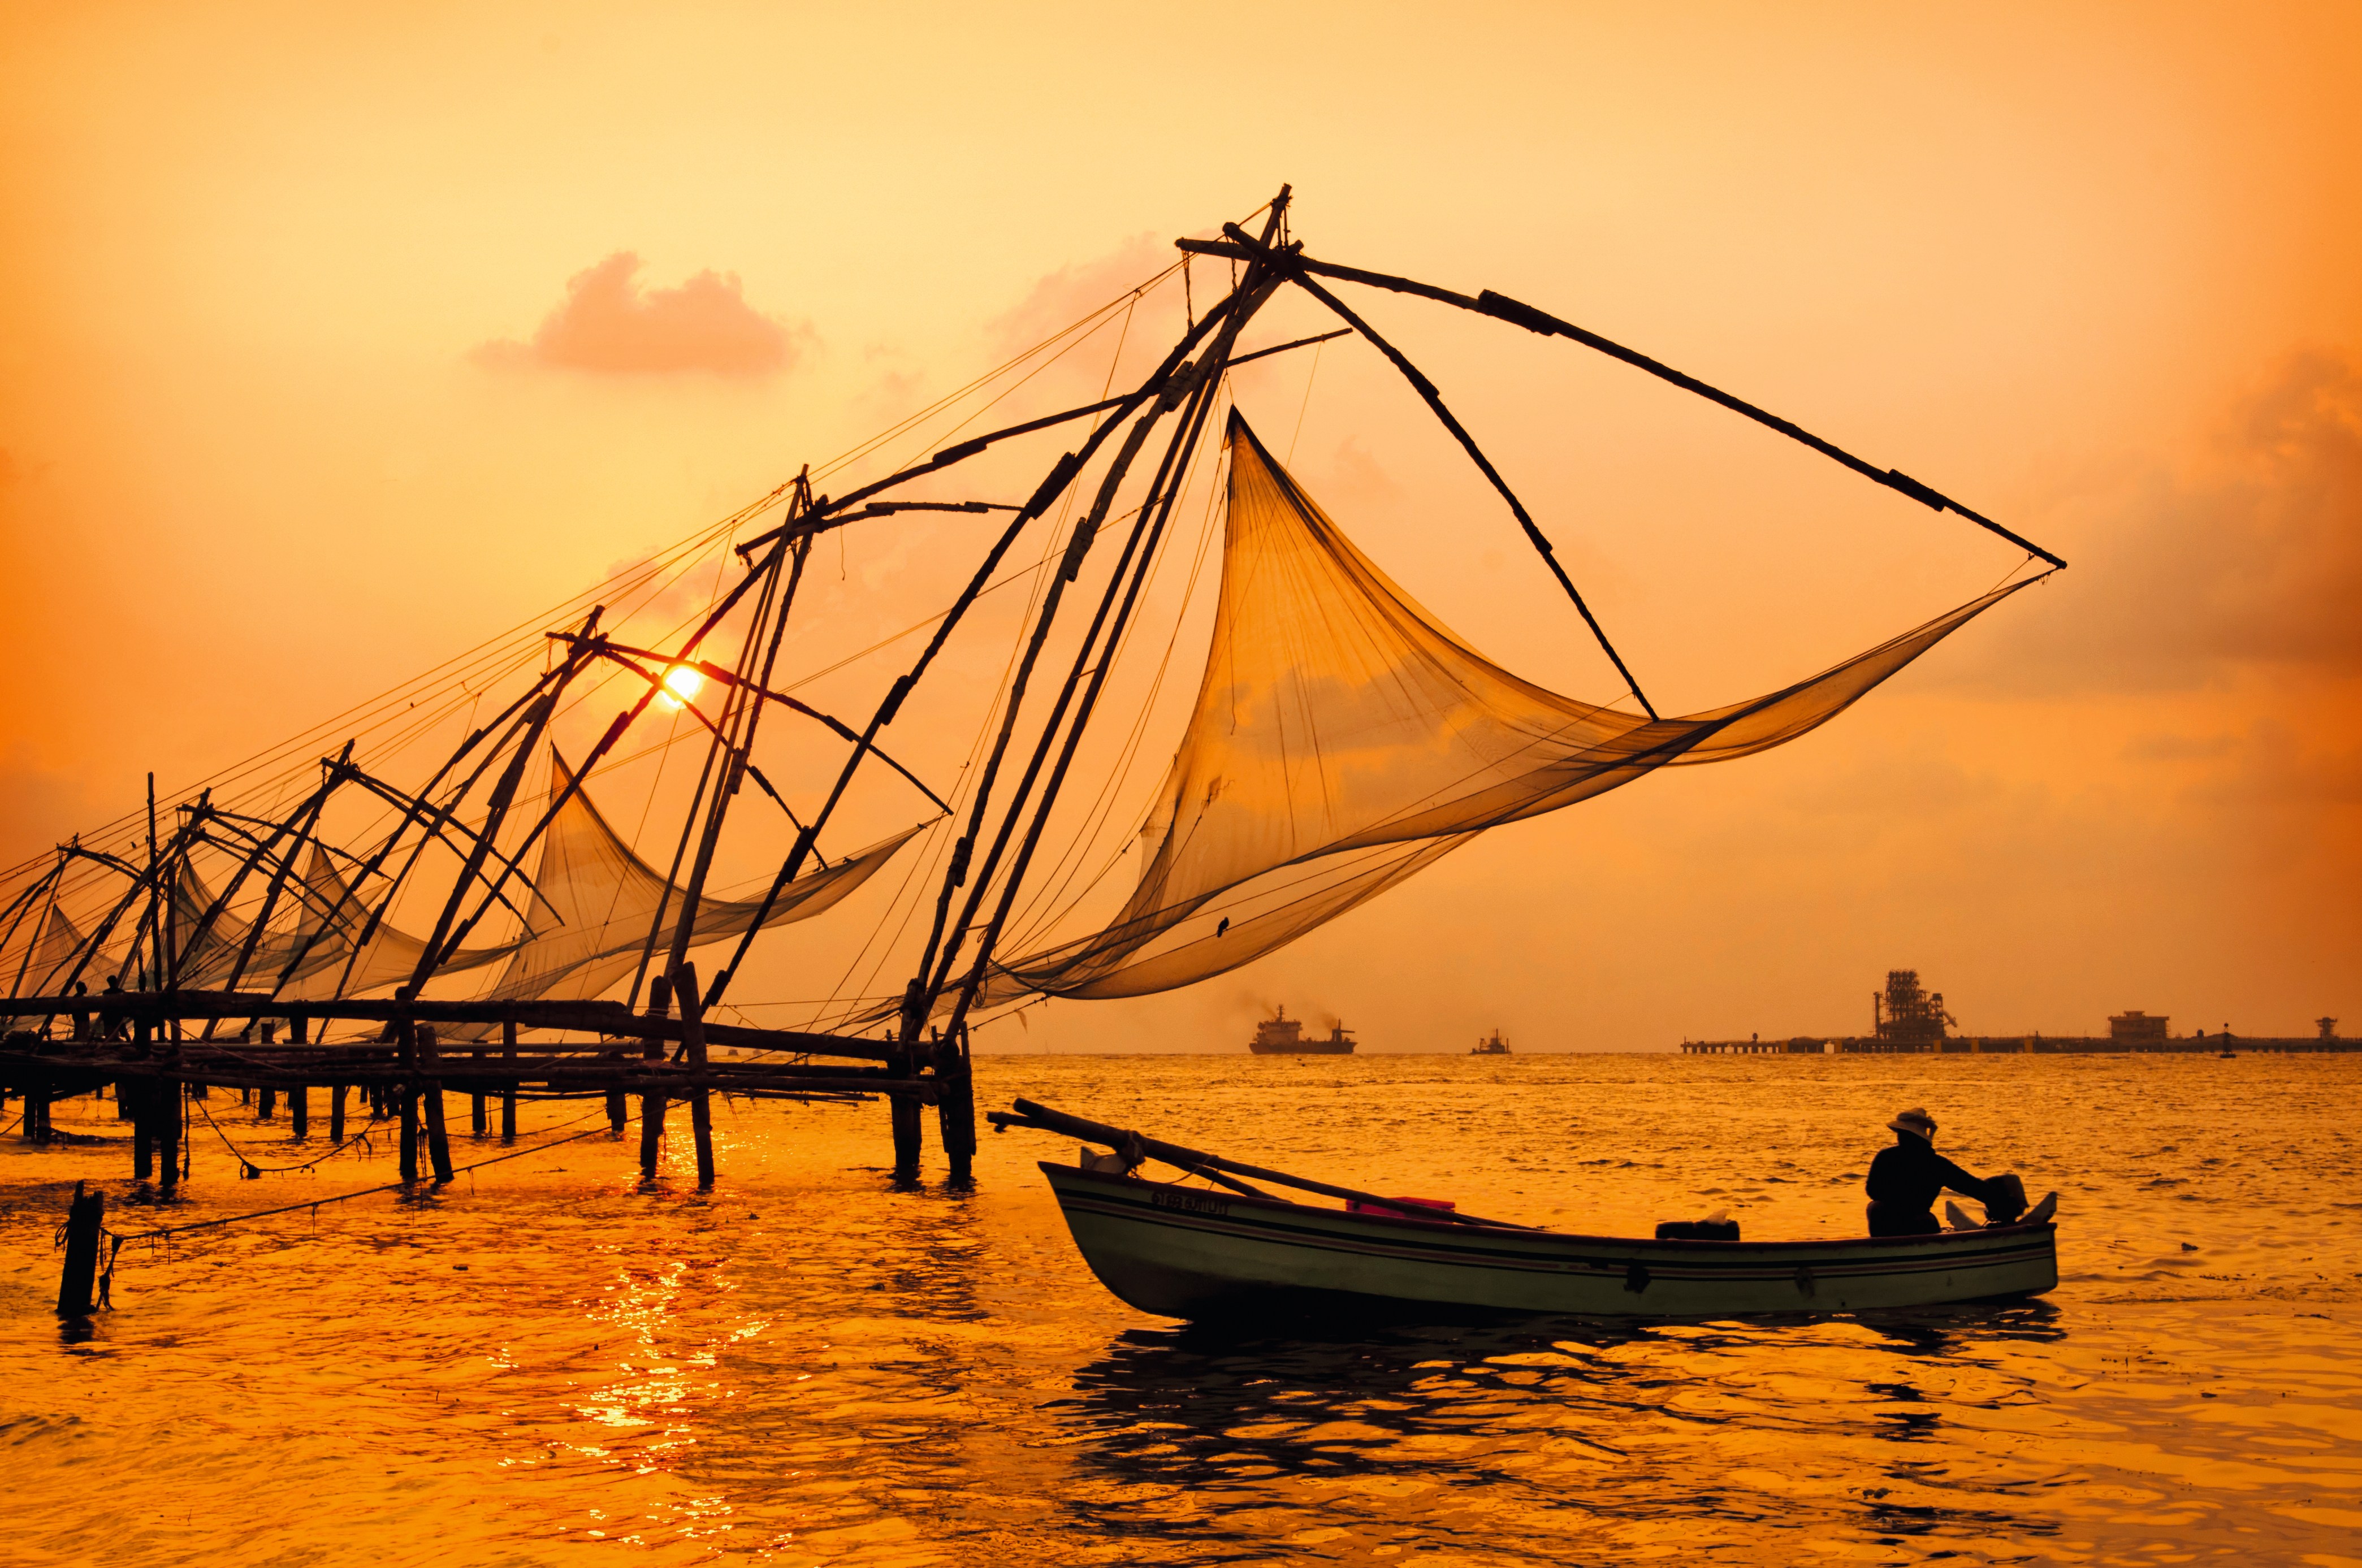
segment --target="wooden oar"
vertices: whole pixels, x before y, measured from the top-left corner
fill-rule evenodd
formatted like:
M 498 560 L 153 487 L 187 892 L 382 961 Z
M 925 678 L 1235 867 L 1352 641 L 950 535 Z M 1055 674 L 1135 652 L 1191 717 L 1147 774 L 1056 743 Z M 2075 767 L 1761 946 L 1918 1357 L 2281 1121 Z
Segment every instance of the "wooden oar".
M 1014 1127 L 1048 1131 L 1149 1157 L 1220 1180 L 1213 1172 L 1221 1171 L 1379 1208 L 1398 1215 L 1407 1212 L 1403 1200 L 1308 1179 L 1145 1137 L 1141 1134 L 1061 1112 L 1022 1099 L 1014 1100 L 1015 1112 L 991 1112 L 987 1116 L 998 1131 Z M 1529 1230 L 1538 1228 L 1440 1209 L 1422 1212 L 1416 1217 L 1483 1227 Z

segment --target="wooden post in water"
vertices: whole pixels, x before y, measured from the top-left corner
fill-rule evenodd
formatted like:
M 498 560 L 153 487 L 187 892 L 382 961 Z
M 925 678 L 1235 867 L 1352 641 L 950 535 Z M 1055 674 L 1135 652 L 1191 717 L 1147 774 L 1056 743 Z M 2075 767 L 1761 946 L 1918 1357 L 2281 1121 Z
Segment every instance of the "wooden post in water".
M 701 1077 L 708 1063 L 707 1044 L 702 1025 L 702 997 L 694 964 L 684 959 L 679 965 L 674 988 L 679 1000 L 684 1027 L 684 1054 L 693 1073 Z M 690 1095 L 699 1186 L 701 1190 L 712 1187 L 716 1175 L 712 1148 L 709 1090 L 701 1083 Z
M 502 1140 L 504 1144 L 513 1144 L 516 1138 L 518 1099 L 515 1082 L 512 1080 L 505 1085 L 502 1098 Z M 502 1021 L 503 1056 L 513 1063 L 516 1055 L 518 1026 L 513 1018 Z M 611 1121 L 620 1129 L 619 1112 L 621 1094 L 611 1092 L 607 1099 Z
M 329 1139 L 332 1144 L 340 1145 L 345 1138 L 346 1103 L 348 1087 L 341 1082 L 330 1085 Z
M 964 1184 L 972 1180 L 972 1161 L 977 1146 L 971 1065 L 966 1027 L 963 1021 L 953 1039 L 941 1042 L 938 1048 L 936 1070 L 939 1092 L 939 1128 L 952 1182 Z
M 274 1120 L 277 1096 L 275 1089 L 265 1088 L 259 1090 L 259 1101 L 258 1110 L 258 1120 L 267 1121 Z
M 158 1079 L 154 1104 L 156 1112 L 156 1151 L 159 1163 L 160 1189 L 168 1195 L 175 1190 L 180 1180 L 182 1152 L 182 1125 L 183 1108 L 182 1086 L 177 1079 Z
M 118 1093 L 127 1092 L 133 1124 L 134 1176 L 136 1180 L 148 1180 L 153 1177 L 153 1121 L 151 1109 L 153 1085 L 151 1079 L 125 1080 Z
M 668 1101 L 660 1088 L 642 1095 L 642 1121 L 640 1149 L 640 1164 L 642 1179 L 652 1179 L 656 1175 Z M 668 977 L 659 976 L 651 981 L 648 996 L 647 1017 L 661 1018 L 667 1014 L 671 987 Z M 644 1038 L 643 1059 L 662 1061 L 663 1041 L 652 1034 Z
M 27 1079 L 25 1087 L 25 1106 L 21 1120 L 20 1136 L 23 1143 L 37 1144 L 45 1142 L 42 1121 L 47 1101 L 48 1086 L 45 1080 L 36 1077 Z
M 308 1085 L 298 1085 L 289 1089 L 288 1098 L 291 1119 L 291 1134 L 293 1141 L 302 1142 L 308 1138 Z
M 447 1135 L 443 1090 L 439 1078 L 430 1077 L 424 1079 L 425 1118 L 428 1152 L 436 1185 L 446 1184 L 453 1179 L 454 1172 Z M 436 1032 L 432 1027 L 421 1025 L 414 1030 L 421 1072 L 431 1072 L 438 1058 Z
M 398 1098 L 401 1121 L 399 1180 L 405 1184 L 414 1183 L 418 1176 L 417 1148 L 419 1138 L 419 1129 L 415 1088 L 414 1085 L 406 1083 L 393 1087 L 392 1092 Z
M 84 1193 L 84 1182 L 77 1181 L 65 1227 L 64 1262 L 56 1309 L 59 1317 L 86 1317 L 95 1306 L 95 1279 L 102 1242 L 105 1199 L 104 1191 Z
M 914 1095 L 897 1093 L 889 1095 L 889 1117 L 894 1155 L 894 1179 L 899 1182 L 917 1181 L 920 1175 L 922 1143 L 922 1105 Z M 907 1050 L 899 1050 L 887 1065 L 896 1078 L 915 1079 L 915 1057 Z

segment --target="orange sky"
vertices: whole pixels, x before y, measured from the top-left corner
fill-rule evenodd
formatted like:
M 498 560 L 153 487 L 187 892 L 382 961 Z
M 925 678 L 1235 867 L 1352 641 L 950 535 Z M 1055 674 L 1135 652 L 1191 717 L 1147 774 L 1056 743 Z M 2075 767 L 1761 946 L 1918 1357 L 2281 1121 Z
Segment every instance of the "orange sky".
M 1529 6 L 1243 8 L 340 6 L 13 6 L 0 24 L 0 545 L 15 679 L 0 686 L 0 860 L 130 808 L 150 767 L 169 789 L 280 740 L 582 589 L 863 437 L 1173 257 L 1168 246 L 1296 184 L 1296 231 L 1313 254 L 1517 296 L 1639 348 L 1946 491 L 2069 557 L 2074 569 L 1987 617 L 1824 732 L 1762 759 L 1668 776 L 1490 838 L 1293 949 L 1188 994 L 1053 1007 L 988 1036 L 1007 1048 L 1235 1047 L 1260 1004 L 1342 1013 L 1372 1049 L 1459 1048 L 1497 1022 L 1521 1048 L 1658 1048 L 1687 1036 L 1858 1030 L 1886 967 L 1917 966 L 1970 1031 L 2085 1032 L 2125 1006 L 2258 1034 L 2362 1017 L 2362 18 L 2349 6 Z M 1419 359 L 1519 487 L 1661 708 L 1691 711 L 1779 686 L 1984 590 L 2014 552 L 1619 366 L 1485 322 L 1384 298 L 1368 313 Z M 1241 404 L 1370 553 L 1486 653 L 1539 681 L 1605 699 L 1613 687 L 1518 535 L 1371 350 L 1338 344 L 1241 379 Z M 844 543 L 808 651 L 855 647 L 936 606 L 935 562 L 976 536 L 883 523 Z M 761 977 L 766 997 L 803 997 L 833 936 L 811 935 Z

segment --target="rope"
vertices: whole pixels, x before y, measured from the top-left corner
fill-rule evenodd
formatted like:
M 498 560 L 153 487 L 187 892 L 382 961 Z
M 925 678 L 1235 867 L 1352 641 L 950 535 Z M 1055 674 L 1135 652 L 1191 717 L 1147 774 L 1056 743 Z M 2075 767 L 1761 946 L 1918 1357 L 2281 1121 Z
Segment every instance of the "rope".
M 102 1230 L 118 1250 L 124 1242 L 142 1241 L 150 1242 L 175 1236 L 318 1208 L 367 1196 L 406 1188 L 416 1184 L 396 1181 L 367 1188 L 226 1218 L 131 1233 Z M 542 1152 L 599 1133 L 605 1129 L 594 1128 L 454 1168 L 454 1176 Z M 588 1114 L 576 1121 L 591 1119 Z M 590 1114 L 603 1116 L 603 1111 Z
M 357 1143 L 368 1144 L 370 1134 L 369 1129 L 355 1134 L 313 1160 L 292 1165 L 267 1166 L 257 1164 L 232 1142 L 211 1115 L 209 1108 L 201 1101 L 194 1102 L 211 1128 L 240 1163 L 242 1175 L 248 1179 L 255 1179 L 264 1173 L 281 1174 L 311 1170 Z

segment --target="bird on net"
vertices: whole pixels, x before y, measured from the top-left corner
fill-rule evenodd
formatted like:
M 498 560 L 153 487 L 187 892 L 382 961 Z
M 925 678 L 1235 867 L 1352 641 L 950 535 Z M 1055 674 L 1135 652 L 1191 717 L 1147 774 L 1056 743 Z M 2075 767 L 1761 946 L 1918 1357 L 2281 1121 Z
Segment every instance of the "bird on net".
M 1142 874 L 1121 911 L 1102 931 L 991 966 L 977 1001 L 988 1008 L 1038 995 L 1112 999 L 1195 984 L 1267 955 L 1416 874 L 1487 830 L 1589 800 L 1662 767 L 1735 760 L 1794 740 L 1827 721 L 1961 625 L 2036 578 L 1994 590 L 1821 673 L 1753 700 L 1691 715 L 1652 719 L 1546 690 L 1487 660 L 1374 566 L 1276 461 L 1234 410 L 1227 430 L 1229 473 L 1221 580 L 1209 662 L 1188 725 L 1149 819 Z

